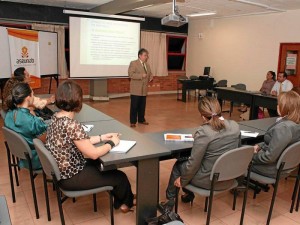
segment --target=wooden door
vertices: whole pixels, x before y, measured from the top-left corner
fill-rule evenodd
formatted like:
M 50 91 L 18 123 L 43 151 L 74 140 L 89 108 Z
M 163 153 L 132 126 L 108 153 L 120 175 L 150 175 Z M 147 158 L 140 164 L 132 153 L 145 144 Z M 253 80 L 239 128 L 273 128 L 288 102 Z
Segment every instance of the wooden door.
M 288 73 L 288 79 L 292 82 L 294 86 L 300 86 L 300 43 L 281 43 L 280 45 L 280 49 L 278 67 L 277 73 L 284 72 Z

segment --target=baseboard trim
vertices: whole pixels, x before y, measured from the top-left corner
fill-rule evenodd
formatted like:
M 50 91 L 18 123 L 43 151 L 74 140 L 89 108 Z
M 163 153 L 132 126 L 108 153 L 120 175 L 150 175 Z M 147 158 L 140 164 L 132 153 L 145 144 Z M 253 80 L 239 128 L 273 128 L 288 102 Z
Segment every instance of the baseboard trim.
M 96 96 L 89 96 L 90 99 L 96 101 L 109 101 L 110 98 L 109 97 L 101 96 L 100 97 Z
M 162 91 L 152 92 L 148 92 L 148 95 L 154 95 L 169 94 L 175 94 L 178 92 L 175 90 L 171 91 Z M 109 98 L 113 99 L 115 98 L 119 98 L 126 97 L 130 96 L 130 93 L 121 93 L 119 94 L 109 94 Z M 180 92 L 181 94 L 181 91 Z

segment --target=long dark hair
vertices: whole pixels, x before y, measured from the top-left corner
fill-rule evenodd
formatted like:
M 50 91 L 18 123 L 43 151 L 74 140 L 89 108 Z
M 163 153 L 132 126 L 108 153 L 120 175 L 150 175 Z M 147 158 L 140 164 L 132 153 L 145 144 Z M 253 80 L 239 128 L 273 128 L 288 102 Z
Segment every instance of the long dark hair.
M 14 72 L 14 78 L 21 82 L 23 82 L 25 80 L 25 76 L 24 71 L 25 73 L 25 69 L 24 67 L 21 67 L 17 68 Z
M 276 73 L 273 71 L 268 71 L 271 75 L 272 73 L 272 78 L 275 82 L 276 80 Z
M 28 83 L 18 83 L 13 87 L 9 96 L 7 97 L 6 102 L 8 109 L 12 110 L 18 107 L 16 106 L 24 102 L 25 98 L 31 95 L 32 91 Z

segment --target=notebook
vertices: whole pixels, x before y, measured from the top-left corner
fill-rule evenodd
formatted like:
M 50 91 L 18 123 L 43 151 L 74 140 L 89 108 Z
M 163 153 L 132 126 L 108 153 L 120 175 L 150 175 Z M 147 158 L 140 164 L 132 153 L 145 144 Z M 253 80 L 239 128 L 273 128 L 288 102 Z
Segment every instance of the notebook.
M 112 153 L 127 153 L 136 143 L 136 141 L 122 140 L 120 140 L 119 144 L 109 151 Z
M 165 134 L 164 135 L 164 140 L 167 141 L 194 141 L 193 135 L 191 134 L 179 134 L 171 133 L 167 133 Z
M 257 132 L 253 132 L 249 131 L 241 130 L 241 134 L 242 136 L 251 137 L 256 137 L 260 134 Z

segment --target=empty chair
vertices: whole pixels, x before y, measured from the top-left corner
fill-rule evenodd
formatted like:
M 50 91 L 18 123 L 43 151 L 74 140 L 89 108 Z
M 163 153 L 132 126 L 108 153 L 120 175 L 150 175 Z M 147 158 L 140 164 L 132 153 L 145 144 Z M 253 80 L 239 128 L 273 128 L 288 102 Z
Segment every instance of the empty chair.
M 239 83 L 235 85 L 231 85 L 231 87 L 232 87 L 239 90 L 246 90 L 246 85 L 241 83 Z
M 217 82 L 216 87 L 227 87 L 227 80 L 221 80 Z
M 258 182 L 264 184 L 272 184 L 274 188 L 271 202 L 268 215 L 267 221 L 266 225 L 270 224 L 270 222 L 277 192 L 279 182 L 280 178 L 284 178 L 286 177 L 294 170 L 299 166 L 300 162 L 300 142 L 296 142 L 285 149 L 282 153 L 279 159 L 278 159 L 276 167 L 277 171 L 276 178 L 267 177 L 257 173 L 251 171 L 250 175 L 250 179 Z M 292 202 L 290 211 L 292 212 L 293 210 L 294 205 L 296 197 L 296 193 L 299 187 L 299 172 L 298 174 L 292 198 Z
M 215 87 L 227 87 L 227 80 L 219 80 L 215 85 L 214 83 L 214 87 L 210 90 L 207 91 L 207 95 L 212 96 L 214 96 L 215 98 L 217 91 L 216 93 Z
M 231 87 L 232 87 L 239 90 L 246 90 L 246 85 L 241 83 L 239 83 L 235 85 L 231 85 Z M 233 108 L 234 102 L 231 102 L 230 105 L 230 112 L 229 110 L 230 114 L 230 118 L 231 116 L 232 111 L 233 113 Z
M 196 75 L 192 75 L 188 78 L 191 80 L 198 80 L 200 78 Z
M 12 195 L 13 202 L 15 202 L 15 195 L 13 177 L 12 172 L 12 168 L 13 166 L 15 170 L 16 182 L 18 186 L 17 173 L 17 166 L 18 166 L 15 161 L 15 157 L 27 160 L 29 167 L 29 172 L 31 184 L 33 198 L 36 216 L 37 220 L 39 217 L 39 213 L 37 200 L 35 186 L 34 179 L 37 175 L 42 173 L 42 169 L 35 170 L 33 169 L 31 161 L 32 157 L 32 153 L 30 148 L 28 144 L 25 140 L 24 138 L 14 131 L 9 129 L 5 127 L 3 127 L 3 133 L 6 141 L 5 143 L 7 151 L 8 164 Z
M 89 195 L 93 194 L 94 204 L 94 211 L 97 212 L 96 193 L 107 191 L 110 197 L 110 206 L 111 224 L 114 225 L 113 206 L 113 197 L 111 192 L 114 188 L 111 186 L 105 186 L 98 188 L 91 189 L 78 191 L 73 191 L 65 190 L 60 187 L 59 182 L 61 180 L 60 173 L 58 166 L 55 160 L 49 151 L 45 147 L 41 140 L 37 139 L 34 139 L 33 142 L 43 167 L 43 175 L 45 195 L 46 199 L 46 203 L 48 219 L 49 220 L 51 219 L 50 212 L 50 208 L 48 194 L 47 183 L 46 176 L 51 177 L 55 187 L 57 194 L 57 198 L 58 204 L 61 220 L 61 224 L 65 224 L 64 216 L 62 208 L 62 204 L 68 197 L 72 198 Z M 66 196 L 62 198 L 62 192 Z
M 202 96 L 200 92 L 200 90 L 204 90 L 205 91 L 205 95 L 207 96 L 211 96 L 210 91 L 212 91 L 214 87 L 214 78 L 210 77 L 207 77 L 207 79 L 201 81 L 202 83 L 202 88 L 199 89 L 198 98 L 198 99 Z
M 235 179 L 233 185 L 229 188 L 221 191 L 215 191 L 214 188 L 216 183 L 218 182 L 232 180 L 237 178 L 247 173 L 246 189 L 244 193 L 243 205 L 241 215 L 240 224 L 243 224 L 244 215 L 246 206 L 249 177 L 251 167 L 250 163 L 252 159 L 254 150 L 253 146 L 244 146 L 229 151 L 220 156 L 214 164 L 213 168 L 210 175 L 211 185 L 210 190 L 200 188 L 194 186 L 190 184 L 184 187 L 186 189 L 196 194 L 206 197 L 205 206 L 205 210 L 206 212 L 208 207 L 208 210 L 206 224 L 210 224 L 210 219 L 212 207 L 213 200 L 213 196 L 217 194 L 222 193 L 229 190 L 237 187 L 239 185 Z M 178 194 L 175 201 L 175 212 L 177 212 L 178 206 Z M 233 208 L 235 208 L 236 195 L 235 194 L 234 204 Z M 248 165 L 250 167 L 247 174 Z M 209 196 L 209 202 L 207 201 Z

